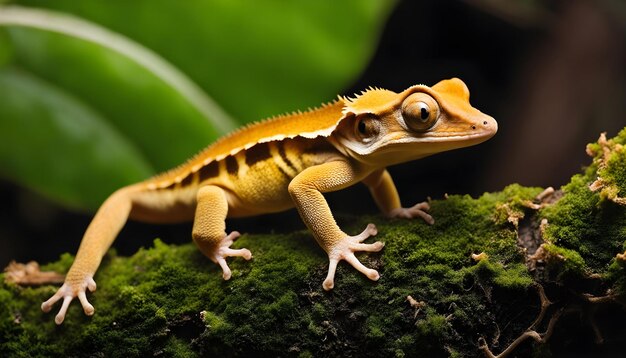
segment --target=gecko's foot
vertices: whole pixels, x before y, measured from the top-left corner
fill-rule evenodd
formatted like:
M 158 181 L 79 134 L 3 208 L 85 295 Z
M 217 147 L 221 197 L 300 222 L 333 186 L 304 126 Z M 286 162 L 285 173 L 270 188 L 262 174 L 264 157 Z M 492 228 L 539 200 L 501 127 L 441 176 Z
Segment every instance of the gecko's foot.
M 420 217 L 428 224 L 433 225 L 434 221 L 433 217 L 426 212 L 430 210 L 429 202 L 421 202 L 409 208 L 398 208 L 394 209 L 389 213 L 389 217 L 394 218 L 403 218 L 410 219 Z
M 41 308 L 43 312 L 49 312 L 54 304 L 62 298 L 63 298 L 62 306 L 55 318 L 55 322 L 58 326 L 63 322 L 69 305 L 74 298 L 78 297 L 85 314 L 89 316 L 93 315 L 95 311 L 94 307 L 88 301 L 86 297 L 86 288 L 91 292 L 96 291 L 96 284 L 92 277 L 88 276 L 77 280 L 72 279 L 70 273 L 65 282 L 51 298 L 41 304 Z
M 361 243 L 366 239 L 377 234 L 377 230 L 375 225 L 370 223 L 361 234 L 354 236 L 347 236 L 335 245 L 329 252 L 329 267 L 328 274 L 323 283 L 323 288 L 328 291 L 334 287 L 334 278 L 337 265 L 341 260 L 345 260 L 355 268 L 373 281 L 379 280 L 379 274 L 376 270 L 365 267 L 355 256 L 355 252 L 361 251 L 372 252 L 378 252 L 384 247 L 383 243 L 379 241 L 372 244 L 367 244 Z
M 231 249 L 230 247 L 233 243 L 240 235 L 240 233 L 236 231 L 233 231 L 222 239 L 218 246 L 214 251 L 214 253 L 210 255 L 210 259 L 214 262 L 220 265 L 223 271 L 223 276 L 224 280 L 229 280 L 232 274 L 230 269 L 226 262 L 226 257 L 234 257 L 238 256 L 242 257 L 246 260 L 250 260 L 252 256 L 251 252 L 247 249 Z

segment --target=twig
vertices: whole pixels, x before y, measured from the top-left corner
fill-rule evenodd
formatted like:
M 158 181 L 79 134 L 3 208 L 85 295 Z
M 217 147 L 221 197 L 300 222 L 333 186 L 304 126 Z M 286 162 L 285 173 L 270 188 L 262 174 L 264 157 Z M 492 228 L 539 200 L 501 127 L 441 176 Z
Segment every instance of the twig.
M 515 348 L 528 338 L 532 338 L 539 343 L 545 343 L 550 337 L 554 331 L 554 327 L 560 316 L 563 310 L 563 308 L 555 313 L 549 321 L 547 329 L 545 333 L 541 334 L 533 330 L 528 330 L 523 333 L 516 339 L 503 351 L 499 355 L 494 355 L 492 351 L 488 347 L 484 338 L 482 336 L 479 340 L 479 349 L 481 349 L 487 357 L 492 358 L 504 358 L 510 354 Z
M 39 265 L 36 261 L 32 261 L 26 264 L 18 263 L 13 261 L 4 269 L 5 275 L 5 282 L 15 283 L 19 285 L 28 286 L 63 283 L 65 276 L 56 272 L 50 271 L 40 271 Z
M 479 338 L 479 349 L 481 349 L 488 358 L 504 358 L 509 354 L 520 344 L 528 338 L 532 338 L 539 343 L 545 343 L 550 337 L 553 332 L 556 322 L 562 313 L 563 309 L 560 310 L 552 316 L 549 322 L 545 333 L 541 334 L 536 331 L 536 328 L 543 320 L 549 307 L 552 303 L 546 296 L 543 286 L 536 284 L 535 287 L 537 290 L 541 304 L 540 311 L 537 317 L 530 327 L 516 339 L 504 350 L 499 355 L 494 355 L 487 345 L 486 341 L 483 337 Z
M 542 285 L 536 284 L 535 287 L 537 289 L 541 304 L 540 311 L 535 321 L 531 324 L 527 330 L 532 330 L 536 329 L 536 326 L 542 322 L 544 318 L 548 308 L 552 303 L 547 297 L 544 289 Z

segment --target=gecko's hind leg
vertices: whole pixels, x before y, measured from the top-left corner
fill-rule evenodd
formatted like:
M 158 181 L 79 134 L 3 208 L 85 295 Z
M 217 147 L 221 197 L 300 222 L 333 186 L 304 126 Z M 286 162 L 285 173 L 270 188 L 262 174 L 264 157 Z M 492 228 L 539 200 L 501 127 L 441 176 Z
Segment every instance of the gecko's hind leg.
M 226 281 L 231 278 L 231 271 L 226 261 L 226 257 L 233 257 L 240 256 L 247 260 L 252 258 L 251 252 L 247 249 L 234 249 L 230 248 L 235 239 L 241 235 L 235 231 L 227 235 L 225 231 L 225 221 L 228 210 L 228 204 L 225 191 L 217 186 L 205 186 L 199 189 L 197 196 L 197 205 L 192 235 L 194 241 L 203 254 L 221 267 L 223 271 L 223 277 Z

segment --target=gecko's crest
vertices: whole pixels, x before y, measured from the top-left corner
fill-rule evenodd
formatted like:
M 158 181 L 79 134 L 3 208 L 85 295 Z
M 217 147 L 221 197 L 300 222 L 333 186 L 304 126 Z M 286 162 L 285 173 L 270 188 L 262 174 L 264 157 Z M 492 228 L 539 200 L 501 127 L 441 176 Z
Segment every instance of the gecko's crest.
M 345 106 L 343 111 L 344 115 L 348 113 L 375 113 L 387 107 L 388 103 L 396 99 L 397 93 L 392 91 L 375 87 L 371 87 L 359 94 L 356 94 L 354 98 L 345 98 Z
M 323 104 L 317 107 L 311 108 L 306 111 L 297 110 L 286 114 L 278 115 L 245 125 L 224 136 L 214 143 L 197 154 L 180 166 L 151 178 L 147 187 L 151 189 L 165 188 L 186 178 L 212 162 L 221 160 L 228 156 L 232 156 L 243 150 L 247 150 L 256 144 L 282 140 L 286 138 L 293 138 L 299 136 L 309 138 L 314 138 L 320 136 L 329 136 L 341 118 L 341 112 L 344 101 L 340 99 Z

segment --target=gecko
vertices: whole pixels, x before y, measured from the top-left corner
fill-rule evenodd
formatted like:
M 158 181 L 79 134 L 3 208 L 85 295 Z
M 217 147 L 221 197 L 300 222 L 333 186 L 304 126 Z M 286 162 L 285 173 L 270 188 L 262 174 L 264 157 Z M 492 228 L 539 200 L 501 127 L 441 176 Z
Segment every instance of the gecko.
M 468 88 L 459 78 L 441 80 L 435 86 L 415 85 L 399 93 L 379 88 L 370 88 L 353 97 L 339 97 L 334 101 L 311 110 L 284 115 L 249 125 L 221 138 L 178 167 L 142 182 L 124 187 L 116 191 L 105 200 L 88 226 L 63 284 L 50 299 L 42 303 L 41 308 L 46 313 L 62 298 L 62 304 L 55 318 L 56 324 L 62 324 L 71 301 L 78 298 L 85 314 L 91 316 L 96 311 L 85 294 L 96 290 L 95 274 L 103 257 L 128 219 L 157 223 L 171 223 L 193 220 L 192 239 L 201 252 L 220 267 L 224 281 L 232 277 L 226 258 L 233 257 L 252 258 L 252 253 L 246 248 L 235 249 L 230 247 L 240 234 L 236 231 L 226 232 L 225 219 L 278 212 L 295 207 L 315 239 L 328 256 L 328 273 L 321 286 L 327 291 L 333 288 L 337 265 L 342 259 L 374 282 L 380 278 L 378 271 L 364 266 L 354 254 L 358 252 L 379 252 L 384 246 L 383 242 L 363 243 L 366 239 L 377 234 L 377 228 L 371 223 L 359 234 L 352 236 L 341 230 L 337 224 L 323 194 L 343 189 L 360 182 L 366 185 L 382 214 L 390 218 L 420 218 L 429 224 L 434 224 L 428 202 L 422 202 L 410 207 L 401 206 L 399 194 L 386 167 L 449 150 L 478 144 L 492 137 L 497 132 L 497 121 L 470 105 Z

